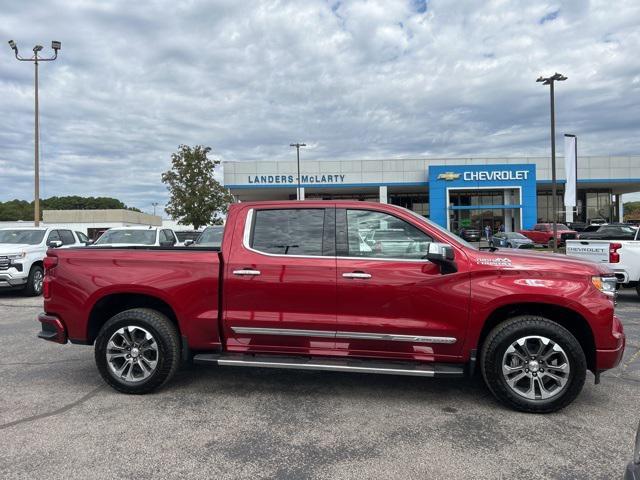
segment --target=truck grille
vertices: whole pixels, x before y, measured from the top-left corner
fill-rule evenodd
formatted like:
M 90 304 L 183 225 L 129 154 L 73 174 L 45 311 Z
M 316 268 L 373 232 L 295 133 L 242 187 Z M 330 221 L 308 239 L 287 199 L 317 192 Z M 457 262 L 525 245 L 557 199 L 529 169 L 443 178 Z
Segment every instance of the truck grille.
M 0 270 L 8 270 L 9 268 L 10 261 L 9 261 L 8 257 L 4 256 L 0 256 Z

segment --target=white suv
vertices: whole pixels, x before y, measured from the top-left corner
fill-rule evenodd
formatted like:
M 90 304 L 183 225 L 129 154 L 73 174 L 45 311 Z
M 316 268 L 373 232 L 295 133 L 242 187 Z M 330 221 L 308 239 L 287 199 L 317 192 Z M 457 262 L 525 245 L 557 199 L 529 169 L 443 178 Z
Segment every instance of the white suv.
M 120 247 L 141 246 L 158 246 L 163 247 L 184 246 L 178 240 L 174 231 L 168 228 L 146 227 L 134 226 L 136 227 L 122 227 L 112 228 L 104 232 L 93 245 L 94 247 L 107 246 Z
M 49 247 L 81 246 L 86 244 L 72 230 L 59 228 L 18 227 L 20 228 L 0 228 L 0 288 L 22 288 L 26 295 L 35 296 L 41 294 L 44 275 L 43 260 Z

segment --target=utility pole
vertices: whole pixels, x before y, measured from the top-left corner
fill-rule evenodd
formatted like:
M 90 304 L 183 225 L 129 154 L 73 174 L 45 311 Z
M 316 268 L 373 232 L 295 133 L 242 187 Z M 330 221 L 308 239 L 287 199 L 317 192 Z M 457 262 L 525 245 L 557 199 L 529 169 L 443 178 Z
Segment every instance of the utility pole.
M 306 147 L 306 144 L 302 143 L 293 143 L 289 145 L 292 147 L 296 147 L 297 151 L 297 200 L 301 200 L 301 184 L 300 179 L 301 176 L 300 171 L 300 147 Z
M 155 217 L 156 213 L 156 207 L 160 204 L 157 202 L 152 202 L 153 210 L 153 214 Z
M 535 82 L 540 82 L 544 85 L 550 85 L 550 104 L 551 126 L 551 157 L 552 163 L 551 167 L 552 173 L 552 192 L 553 238 L 552 243 L 554 252 L 558 252 L 557 233 L 557 188 L 556 169 L 555 146 L 555 111 L 554 88 L 554 82 L 567 80 L 567 77 L 556 72 L 554 75 L 546 78 L 541 76 Z
M 47 58 L 42 58 L 37 55 L 44 49 L 41 45 L 36 45 L 33 49 L 34 55 L 30 58 L 24 58 L 19 56 L 18 52 L 18 48 L 14 40 L 7 42 L 14 51 L 16 59 L 23 61 L 33 62 L 35 67 L 35 134 L 34 142 L 35 146 L 34 151 L 34 168 L 35 172 L 34 177 L 34 224 L 37 228 L 40 224 L 39 179 L 39 99 L 38 92 L 39 88 L 38 71 L 38 66 L 39 62 L 53 61 L 57 59 L 58 52 L 61 48 L 61 42 L 57 41 L 52 41 L 51 47 L 54 51 L 54 56 Z

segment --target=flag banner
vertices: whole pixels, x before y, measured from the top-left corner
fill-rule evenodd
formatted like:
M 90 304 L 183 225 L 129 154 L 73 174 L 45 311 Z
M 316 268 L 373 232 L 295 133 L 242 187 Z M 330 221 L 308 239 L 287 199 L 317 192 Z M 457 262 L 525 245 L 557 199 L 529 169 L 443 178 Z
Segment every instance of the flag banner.
M 576 179 L 577 157 L 576 144 L 577 140 L 575 136 L 565 135 L 564 139 L 565 141 L 564 147 L 565 163 L 564 161 L 566 181 L 565 185 L 564 202 L 565 207 L 576 207 Z

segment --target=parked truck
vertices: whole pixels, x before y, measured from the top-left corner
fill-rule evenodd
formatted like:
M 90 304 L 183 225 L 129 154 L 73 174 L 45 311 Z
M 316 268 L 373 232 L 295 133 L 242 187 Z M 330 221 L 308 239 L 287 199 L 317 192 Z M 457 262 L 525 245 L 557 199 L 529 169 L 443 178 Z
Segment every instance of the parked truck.
M 105 382 L 121 392 L 143 394 L 163 386 L 176 372 L 181 362 L 192 360 L 200 364 L 406 375 L 420 377 L 469 377 L 479 368 L 490 391 L 509 407 L 528 412 L 552 412 L 569 404 L 580 393 L 589 369 L 598 381 L 600 373 L 619 364 L 626 343 L 622 325 L 614 313 L 615 278 L 607 266 L 564 256 L 541 255 L 515 251 L 482 251 L 409 209 L 384 204 L 348 201 L 282 201 L 231 205 L 220 248 L 100 247 L 49 251 L 45 260 L 44 299 L 40 337 L 55 342 L 94 345 L 96 365 Z M 363 239 L 376 229 L 396 233 L 404 245 L 401 251 L 392 233 L 379 235 L 379 248 L 371 248 Z
M 521 230 L 520 233 L 532 240 L 535 244 L 544 246 L 553 247 L 553 223 L 537 223 L 532 230 Z M 556 224 L 556 236 L 558 245 L 564 245 L 567 240 L 577 238 L 577 232 L 562 224 Z
M 567 255 L 592 261 L 602 265 L 607 265 L 614 273 L 618 283 L 622 287 L 628 287 L 635 288 L 640 296 L 640 240 L 639 229 L 635 229 L 633 240 L 571 240 L 567 241 L 566 250 Z

